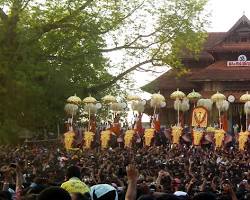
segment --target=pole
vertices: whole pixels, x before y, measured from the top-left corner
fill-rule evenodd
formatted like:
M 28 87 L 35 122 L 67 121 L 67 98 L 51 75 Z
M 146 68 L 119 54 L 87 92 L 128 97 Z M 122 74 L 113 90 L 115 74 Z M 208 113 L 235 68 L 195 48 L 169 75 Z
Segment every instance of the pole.
M 219 127 L 221 130 L 221 116 L 220 109 L 218 109 L 219 111 Z
M 246 111 L 246 133 L 248 130 L 248 115 Z
M 73 115 L 72 113 L 71 122 L 71 126 L 70 130 L 73 131 Z
M 156 106 L 154 106 L 154 112 L 153 116 L 155 117 L 156 110 Z
M 180 119 L 179 113 L 180 107 L 179 109 L 180 103 L 179 97 L 178 99 L 177 97 L 178 104 L 177 108 L 178 106 L 178 112 L 177 110 L 178 114 L 178 122 L 177 126 L 179 126 L 179 117 Z
M 90 106 L 89 109 L 89 116 L 88 129 L 88 133 L 90 130 L 90 119 L 91 115 L 90 110 Z
M 107 114 L 106 121 L 108 124 L 108 120 L 110 109 L 110 105 L 112 104 L 108 104 Z

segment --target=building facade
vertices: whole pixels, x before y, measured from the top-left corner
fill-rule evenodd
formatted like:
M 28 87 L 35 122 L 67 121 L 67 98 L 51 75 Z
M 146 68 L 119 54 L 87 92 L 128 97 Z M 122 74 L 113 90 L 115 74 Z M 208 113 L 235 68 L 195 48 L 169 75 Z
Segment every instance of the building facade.
M 230 107 L 227 113 L 227 117 L 230 131 L 231 129 L 231 132 L 234 124 L 242 125 L 243 129 L 245 129 L 245 122 L 244 105 L 239 100 L 241 95 L 250 90 L 250 21 L 244 14 L 228 32 L 209 32 L 206 41 L 198 59 L 196 59 L 191 56 L 185 56 L 182 58 L 183 64 L 189 68 L 189 72 L 179 78 L 177 70 L 171 69 L 167 72 L 142 88 L 144 90 L 151 93 L 160 91 L 168 100 L 169 98 L 170 94 L 178 88 L 187 94 L 193 90 L 197 91 L 202 94 L 203 98 L 209 98 L 217 91 L 219 91 L 225 95 L 230 103 Z M 160 112 L 161 123 L 168 126 L 173 125 L 176 121 L 177 115 L 173 108 L 173 101 L 167 100 L 167 107 Z M 211 124 L 218 119 L 217 109 L 214 107 L 210 114 L 210 124 Z M 185 123 L 189 123 L 191 113 L 190 111 L 184 115 Z

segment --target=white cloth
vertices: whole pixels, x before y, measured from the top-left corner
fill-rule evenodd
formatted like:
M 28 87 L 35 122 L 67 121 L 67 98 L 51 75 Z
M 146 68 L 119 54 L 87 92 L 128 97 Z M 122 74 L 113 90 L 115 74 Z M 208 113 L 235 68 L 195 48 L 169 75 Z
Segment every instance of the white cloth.
M 111 191 L 115 191 L 116 193 L 116 195 L 115 200 L 118 200 L 118 195 L 116 190 L 117 189 L 112 186 L 107 184 L 97 184 L 99 185 L 95 185 L 90 188 L 91 192 L 90 190 L 91 199 L 93 199 L 93 195 L 95 192 L 96 197 L 99 198 L 107 193 Z
M 176 196 L 187 196 L 187 193 L 182 191 L 177 191 L 173 194 Z

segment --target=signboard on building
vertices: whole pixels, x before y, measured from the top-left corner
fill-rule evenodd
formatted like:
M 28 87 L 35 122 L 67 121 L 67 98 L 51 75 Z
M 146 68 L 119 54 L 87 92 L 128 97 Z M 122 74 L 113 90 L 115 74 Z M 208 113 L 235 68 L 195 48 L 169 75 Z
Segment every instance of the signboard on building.
M 228 61 L 227 64 L 228 67 L 240 66 L 245 67 L 250 66 L 250 61 L 248 61 L 246 56 L 245 55 L 241 55 L 238 57 L 238 61 Z

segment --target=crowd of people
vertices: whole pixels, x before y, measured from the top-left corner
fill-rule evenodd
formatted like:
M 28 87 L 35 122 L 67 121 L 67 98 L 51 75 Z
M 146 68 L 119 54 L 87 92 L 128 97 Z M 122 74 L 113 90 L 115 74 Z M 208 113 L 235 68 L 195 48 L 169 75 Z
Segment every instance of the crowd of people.
M 240 152 L 233 148 L 227 148 L 223 150 L 215 151 L 213 147 L 205 146 L 196 148 L 183 145 L 177 148 L 172 148 L 171 145 L 126 149 L 117 147 L 104 150 L 94 149 L 86 151 L 82 150 L 66 151 L 61 143 L 54 143 L 34 144 L 29 144 L 17 146 L 0 146 L 1 171 L 0 178 L 2 185 L 2 190 L 0 194 L 0 200 L 11 199 L 67 199 L 78 200 L 82 199 L 97 200 L 134 200 L 138 199 L 143 200 L 174 199 L 195 199 L 220 199 L 237 200 L 250 199 L 250 151 Z

